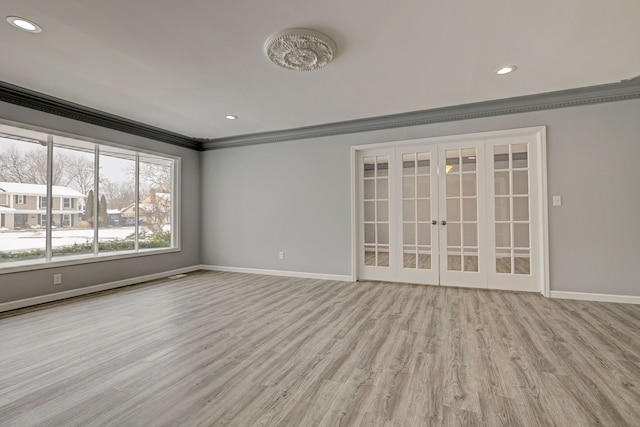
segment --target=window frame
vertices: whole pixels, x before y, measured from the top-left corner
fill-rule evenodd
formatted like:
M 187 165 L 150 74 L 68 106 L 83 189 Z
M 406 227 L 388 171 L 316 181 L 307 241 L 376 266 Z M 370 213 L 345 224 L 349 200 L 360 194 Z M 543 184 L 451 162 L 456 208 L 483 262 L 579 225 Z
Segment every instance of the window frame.
M 72 198 L 64 197 L 62 199 L 62 209 L 72 209 L 73 207 Z
M 96 144 L 96 147 L 104 146 L 117 148 L 131 151 L 135 153 L 137 159 L 144 154 L 160 157 L 171 161 L 171 192 L 172 196 L 171 209 L 171 246 L 159 248 L 139 248 L 136 241 L 136 249 L 111 252 L 105 251 L 96 253 L 55 257 L 51 256 L 51 232 L 54 226 L 50 220 L 45 228 L 48 237 L 46 241 L 46 257 L 22 261 L 0 262 L 0 275 L 11 273 L 93 263 L 181 252 L 181 197 L 180 192 L 182 175 L 181 164 L 181 156 L 141 148 L 124 144 L 48 129 L 0 119 L 0 123 L 12 127 L 45 133 L 49 135 L 49 156 L 55 143 L 52 138 L 58 136 Z M 16 195 L 24 205 L 27 201 L 25 195 Z M 42 197 L 47 200 L 47 196 L 38 196 L 37 205 L 40 209 Z M 94 191 L 97 195 L 99 183 L 96 179 L 94 183 Z M 53 185 L 47 181 L 47 190 L 51 193 Z M 46 201 L 43 209 L 47 212 L 52 211 L 52 207 L 46 206 Z M 98 246 L 97 240 L 94 247 Z M 65 208 L 61 206 L 61 210 Z

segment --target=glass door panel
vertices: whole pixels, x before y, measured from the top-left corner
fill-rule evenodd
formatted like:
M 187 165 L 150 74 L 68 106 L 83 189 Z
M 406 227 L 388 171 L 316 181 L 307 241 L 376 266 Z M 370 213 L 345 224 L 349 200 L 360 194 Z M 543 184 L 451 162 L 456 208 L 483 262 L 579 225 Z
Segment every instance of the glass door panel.
M 399 230 L 398 235 L 400 240 L 397 245 L 402 249 L 397 261 L 398 269 L 398 280 L 416 283 L 423 283 L 438 284 L 438 263 L 432 262 L 432 257 L 437 255 L 437 233 L 432 233 L 433 223 L 437 217 L 437 203 L 432 203 L 432 195 L 437 194 L 437 169 L 434 164 L 437 159 L 435 147 L 420 147 L 420 149 L 397 149 L 396 157 L 401 173 L 401 186 L 399 190 L 402 200 L 398 207 L 400 211 L 398 215 L 402 222 L 398 224 Z
M 363 154 L 359 159 L 359 187 L 360 199 L 359 206 L 361 222 L 361 237 L 359 247 L 360 268 L 361 278 L 377 280 L 393 280 L 393 272 L 396 268 L 391 261 L 391 246 L 392 246 L 390 229 L 391 215 L 390 198 L 392 194 L 390 187 L 390 153 L 378 150 L 377 152 Z
M 364 241 L 365 265 L 384 267 L 389 267 L 389 205 L 388 156 L 376 156 L 364 158 L 363 168 L 364 180 L 364 201 L 363 199 L 365 237 Z
M 530 240 L 529 185 L 528 150 L 527 144 L 505 144 L 493 146 L 494 179 L 495 183 L 494 204 L 495 208 L 494 217 L 496 255 L 495 257 L 496 269 L 497 274 L 530 274 Z
M 480 259 L 482 247 L 481 242 L 481 223 L 483 216 L 483 166 L 478 160 L 483 154 L 481 142 L 441 144 L 438 147 L 440 154 L 440 186 L 439 211 L 440 257 L 440 278 L 441 284 L 449 285 L 482 287 L 484 273 Z

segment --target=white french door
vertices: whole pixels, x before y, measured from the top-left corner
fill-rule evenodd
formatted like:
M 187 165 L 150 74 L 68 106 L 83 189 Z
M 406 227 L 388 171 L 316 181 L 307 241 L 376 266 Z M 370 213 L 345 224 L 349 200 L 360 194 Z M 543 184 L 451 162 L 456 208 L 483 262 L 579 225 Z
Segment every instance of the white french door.
M 539 157 L 543 131 L 539 128 L 471 137 L 449 138 L 445 140 L 426 140 L 408 144 L 356 150 L 357 183 L 358 265 L 358 279 L 379 280 L 467 287 L 484 287 L 530 291 L 542 291 L 543 253 L 542 210 L 540 192 L 541 165 Z

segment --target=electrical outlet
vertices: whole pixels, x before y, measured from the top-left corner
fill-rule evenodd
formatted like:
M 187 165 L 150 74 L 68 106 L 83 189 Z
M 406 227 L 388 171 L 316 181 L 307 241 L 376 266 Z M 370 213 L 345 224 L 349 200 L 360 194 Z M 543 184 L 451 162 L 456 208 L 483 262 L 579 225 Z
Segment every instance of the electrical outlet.
M 53 284 L 56 285 L 61 284 L 62 282 L 62 274 L 58 273 L 53 275 Z
M 284 251 L 280 251 L 279 254 L 279 259 L 282 260 L 284 259 Z

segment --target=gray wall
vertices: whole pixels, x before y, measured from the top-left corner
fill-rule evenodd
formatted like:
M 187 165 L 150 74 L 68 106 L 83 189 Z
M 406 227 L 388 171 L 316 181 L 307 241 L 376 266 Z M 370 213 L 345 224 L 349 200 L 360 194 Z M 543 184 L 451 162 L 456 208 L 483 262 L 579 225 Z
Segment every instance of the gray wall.
M 122 260 L 106 261 L 47 269 L 5 274 L 0 274 L 0 303 L 69 290 L 197 265 L 199 264 L 200 234 L 200 169 L 199 152 L 148 139 L 119 132 L 0 102 L 0 118 L 26 124 L 135 147 L 182 157 L 181 198 L 181 235 L 182 251 L 177 253 L 138 257 Z M 52 273 L 63 273 L 63 285 L 52 286 Z
M 350 274 L 350 147 L 339 138 L 260 145 L 242 148 L 202 152 L 203 230 L 202 254 L 206 264 L 213 265 L 331 274 Z M 284 260 L 279 260 L 279 251 L 285 251 Z
M 438 124 L 211 151 L 202 153 L 202 206 L 203 218 L 201 256 L 203 264 L 343 275 L 351 275 L 351 231 L 350 146 L 355 145 L 543 125 L 547 125 L 548 195 L 562 195 L 563 206 L 549 208 L 550 280 L 552 290 L 640 296 L 640 169 L 636 165 L 640 155 L 640 99 L 613 103 Z M 285 251 L 285 260 L 277 259 L 280 250 Z

